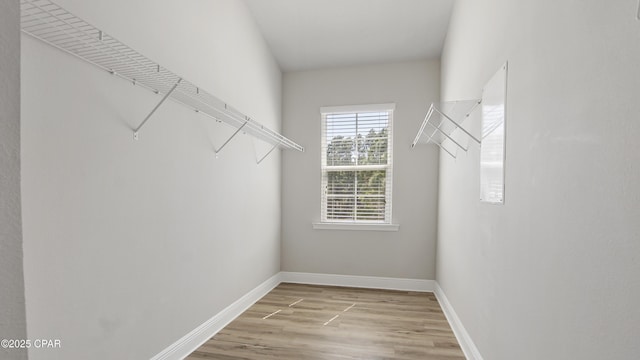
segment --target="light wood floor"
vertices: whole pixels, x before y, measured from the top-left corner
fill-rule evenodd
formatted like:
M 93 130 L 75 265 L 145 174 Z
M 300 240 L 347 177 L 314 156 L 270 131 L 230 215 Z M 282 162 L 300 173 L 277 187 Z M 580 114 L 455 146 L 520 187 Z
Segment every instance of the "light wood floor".
M 282 283 L 195 351 L 187 359 L 213 359 L 234 360 L 241 359 L 274 360 L 382 359 L 395 359 L 408 360 L 419 359 L 448 360 L 465 358 L 434 295 L 429 293 L 305 285 Z

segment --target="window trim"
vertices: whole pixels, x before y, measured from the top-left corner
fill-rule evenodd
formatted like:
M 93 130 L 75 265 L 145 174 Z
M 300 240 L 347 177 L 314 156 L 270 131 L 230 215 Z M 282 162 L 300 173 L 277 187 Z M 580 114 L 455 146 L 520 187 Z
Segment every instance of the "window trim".
M 320 110 L 321 116 L 322 114 L 333 113 L 333 114 L 340 113 L 344 113 L 367 112 L 374 112 L 395 111 L 395 103 L 384 103 L 382 104 L 371 104 L 355 105 L 333 106 L 329 106 L 321 107 Z
M 373 223 L 349 222 L 316 222 L 312 224 L 313 230 L 345 230 L 368 231 L 399 231 L 400 224 L 388 223 Z
M 324 177 L 326 170 L 341 170 L 352 171 L 357 169 L 364 170 L 386 169 L 387 173 L 387 185 L 385 195 L 385 201 L 388 202 L 388 212 L 385 208 L 385 215 L 388 214 L 388 218 L 382 221 L 374 220 L 327 220 L 324 211 L 327 205 L 322 203 L 327 200 L 324 195 L 325 190 L 322 185 L 324 182 L 321 178 L 320 197 L 321 202 L 320 215 L 320 222 L 313 222 L 313 229 L 320 230 L 357 230 L 380 231 L 398 231 L 399 225 L 393 223 L 392 201 L 393 197 L 393 128 L 395 107 L 395 103 L 383 103 L 379 104 L 346 105 L 342 106 L 325 106 L 320 108 L 321 126 L 321 177 Z M 353 113 L 364 113 L 367 112 L 390 112 L 388 144 L 389 164 L 381 165 L 341 166 L 329 166 L 325 165 L 326 161 L 326 124 L 326 115 L 330 114 Z

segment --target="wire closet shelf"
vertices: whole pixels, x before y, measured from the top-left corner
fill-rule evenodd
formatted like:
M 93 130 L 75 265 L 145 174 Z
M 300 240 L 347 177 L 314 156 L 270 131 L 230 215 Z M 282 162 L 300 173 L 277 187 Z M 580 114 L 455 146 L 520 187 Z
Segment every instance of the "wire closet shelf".
M 413 148 L 419 143 L 433 143 L 454 158 L 456 158 L 457 148 L 466 152 L 468 149 L 468 145 L 462 145 L 466 142 L 465 137 L 478 144 L 482 141 L 473 135 L 461 125 L 481 103 L 480 99 L 470 100 L 447 101 L 432 103 L 411 146 Z M 453 144 L 453 149 L 447 144 Z
M 124 79 L 134 84 L 148 89 L 157 94 L 164 94 L 163 98 L 134 131 L 134 138 L 138 139 L 138 132 L 163 102 L 169 98 L 197 112 L 235 127 L 237 130 L 216 152 L 220 151 L 240 130 L 273 145 L 272 150 L 276 148 L 304 151 L 302 146 L 240 112 L 218 98 L 149 59 L 107 34 L 48 0 L 21 0 L 21 28 L 24 33 L 60 49 Z

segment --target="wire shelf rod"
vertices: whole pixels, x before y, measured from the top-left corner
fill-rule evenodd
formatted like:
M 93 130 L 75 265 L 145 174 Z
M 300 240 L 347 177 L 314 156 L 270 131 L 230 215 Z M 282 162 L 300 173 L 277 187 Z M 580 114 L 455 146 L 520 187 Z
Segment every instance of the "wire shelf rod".
M 438 129 L 436 128 L 429 136 L 426 142 L 428 143 L 432 140 L 433 136 L 435 136 L 436 133 L 438 133 Z M 434 142 L 433 140 L 432 142 Z
M 439 143 L 435 142 L 434 142 L 438 147 L 446 152 L 455 159 L 456 159 L 456 155 L 455 155 L 444 147 L 444 146 Z
M 445 118 L 452 122 L 456 127 L 456 128 L 461 130 L 477 143 L 480 145 L 481 141 L 471 134 L 463 127 L 450 117 L 444 113 L 437 109 L 434 110 L 437 112 Z
M 56 7 L 58 6 L 46 0 L 21 0 L 22 4 L 27 2 L 36 9 L 40 10 L 38 20 L 47 22 L 42 25 L 56 26 L 53 33 L 59 36 L 66 35 L 70 37 L 69 42 L 80 41 L 87 47 L 98 50 L 95 44 L 95 40 L 99 37 L 92 34 L 87 34 L 85 30 L 71 24 L 68 20 L 76 17 L 61 8 L 56 9 L 59 14 L 54 13 L 54 11 L 47 10 L 42 6 L 37 3 L 48 3 L 49 7 Z M 100 42 L 113 51 L 121 57 L 133 61 L 142 71 L 148 71 L 147 67 L 137 59 L 130 56 L 132 54 L 136 54 L 136 52 L 111 37 L 111 41 L 105 41 L 103 32 L 94 28 L 82 20 L 78 18 L 75 24 L 81 24 L 93 33 L 97 34 L 102 33 L 103 40 Z M 70 28 L 60 27 L 54 22 L 61 22 Z M 52 42 L 56 43 L 54 37 L 50 37 L 48 42 Z M 65 48 L 59 40 L 57 43 L 58 47 Z M 85 58 L 78 48 L 77 51 L 81 58 Z M 48 34 L 44 31 L 48 28 L 43 28 L 42 34 Z M 65 19 L 62 18 L 63 14 L 69 16 Z M 99 53 L 103 54 L 104 48 Z M 68 31 L 73 29 L 73 32 Z M 127 53 L 122 52 L 127 50 Z M 44 20 L 42 16 L 45 16 Z
M 432 123 L 427 124 L 434 128 L 436 132 L 440 132 L 442 134 L 448 139 L 454 143 L 460 148 L 466 152 L 468 149 L 464 147 L 454 139 L 450 136 L 438 126 L 434 126 Z M 433 136 L 433 134 L 431 134 L 429 141 Z
M 303 147 L 273 130 L 266 127 L 193 84 L 157 64 L 121 42 L 65 10 L 49 0 L 21 0 L 21 26 L 24 33 L 40 40 L 132 83 L 143 87 L 157 94 L 164 93 L 166 97 L 189 108 L 200 112 L 216 120 L 237 128 L 243 127 L 244 132 L 280 148 L 304 151 Z M 166 100 L 164 97 L 160 104 Z
M 427 123 L 433 111 L 434 106 L 435 105 L 431 104 L 427 113 L 416 136 L 411 146 L 412 148 L 415 147 L 423 133 L 425 129 Z
M 269 142 L 275 142 L 279 146 L 284 145 L 302 151 L 303 149 L 297 144 L 274 131 L 269 129 L 249 118 L 248 123 L 246 118 L 241 118 L 242 115 L 234 109 L 226 104 L 224 104 L 224 111 L 211 106 L 208 102 L 196 96 L 199 89 L 195 92 L 183 91 L 185 88 L 181 86 L 179 93 L 195 101 L 199 104 L 193 107 L 194 109 L 202 112 L 217 120 L 221 120 L 217 117 L 206 113 L 201 108 L 206 108 L 221 115 L 229 118 L 240 126 L 246 126 L 245 130 L 249 133 L 252 131 L 257 133 L 253 135 Z M 177 100 L 187 106 L 193 106 L 191 105 L 187 105 L 188 101 Z
M 431 103 L 429 108 L 411 146 L 413 148 L 420 142 L 433 143 L 455 158 L 457 157 L 443 145 L 445 142 L 450 141 L 465 152 L 468 151 L 468 144 L 465 148 L 458 139 L 454 138 L 453 134 L 457 129 L 463 134 L 469 137 L 478 144 L 481 144 L 481 140 L 474 136 L 455 119 L 460 119 L 463 121 L 470 116 L 473 111 L 482 103 L 482 99 L 474 99 L 472 100 L 464 100 L 437 102 Z M 427 137 L 427 125 L 434 130 Z

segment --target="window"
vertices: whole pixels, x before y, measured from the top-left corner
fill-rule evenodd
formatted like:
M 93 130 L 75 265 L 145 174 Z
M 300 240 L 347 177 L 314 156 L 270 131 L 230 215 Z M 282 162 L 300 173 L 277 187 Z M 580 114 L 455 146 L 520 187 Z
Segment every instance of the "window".
M 321 221 L 327 223 L 352 223 L 391 224 L 392 168 L 392 123 L 394 104 L 380 104 L 339 107 L 325 107 L 321 108 L 322 122 L 322 193 Z

